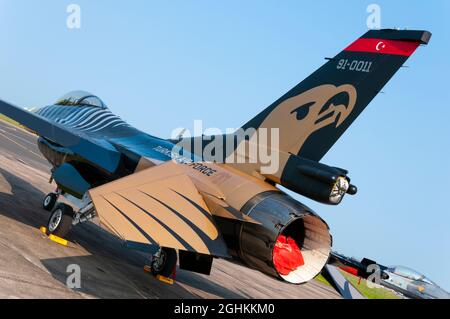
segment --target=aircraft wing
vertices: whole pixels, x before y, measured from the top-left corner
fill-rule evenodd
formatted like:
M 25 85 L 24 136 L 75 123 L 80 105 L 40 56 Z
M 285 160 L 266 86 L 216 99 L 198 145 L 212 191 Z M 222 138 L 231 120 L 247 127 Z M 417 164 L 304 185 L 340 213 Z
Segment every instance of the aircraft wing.
M 184 172 L 180 165 L 170 161 L 159 166 L 153 167 L 90 190 L 89 194 L 102 223 L 118 236 L 127 242 L 136 245 L 154 245 L 216 256 L 228 257 L 227 248 L 207 206 L 202 197 L 189 177 Z
M 81 132 L 71 131 L 34 113 L 28 111 L 13 105 L 0 99 L 0 113 L 14 120 L 48 140 L 67 148 L 86 159 L 111 173 L 115 172 L 120 160 L 120 153 L 108 142 L 94 139 L 87 136 Z

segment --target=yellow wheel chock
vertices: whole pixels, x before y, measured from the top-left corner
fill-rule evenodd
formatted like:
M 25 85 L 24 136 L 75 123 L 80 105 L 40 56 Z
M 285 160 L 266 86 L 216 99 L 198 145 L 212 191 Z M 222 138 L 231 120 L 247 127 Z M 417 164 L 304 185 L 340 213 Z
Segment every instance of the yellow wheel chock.
M 174 284 L 174 279 L 159 275 L 158 276 L 157 274 L 156 279 L 162 282 L 167 284 L 172 285 Z M 144 267 L 144 272 L 152 274 L 151 267 L 147 265 L 146 265 Z
M 52 234 L 48 234 L 47 229 L 47 228 L 42 226 L 41 228 L 40 226 L 40 231 L 45 235 L 52 241 L 63 246 L 67 246 L 66 247 L 70 244 L 69 243 L 67 240 Z
M 160 281 L 170 285 L 173 285 L 174 284 L 174 280 L 170 278 L 159 275 L 155 278 L 158 279 Z

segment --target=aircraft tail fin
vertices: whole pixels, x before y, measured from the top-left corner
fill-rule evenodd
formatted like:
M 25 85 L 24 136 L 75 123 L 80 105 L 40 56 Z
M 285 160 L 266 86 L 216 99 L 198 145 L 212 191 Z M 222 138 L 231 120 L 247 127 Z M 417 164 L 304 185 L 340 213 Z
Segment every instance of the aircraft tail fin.
M 321 159 L 384 86 L 421 44 L 427 44 L 431 37 L 431 33 L 426 31 L 414 31 L 385 29 L 369 31 L 350 45 L 307 78 L 254 118 L 244 125 L 242 129 L 279 128 L 280 143 L 279 150 L 317 161 Z

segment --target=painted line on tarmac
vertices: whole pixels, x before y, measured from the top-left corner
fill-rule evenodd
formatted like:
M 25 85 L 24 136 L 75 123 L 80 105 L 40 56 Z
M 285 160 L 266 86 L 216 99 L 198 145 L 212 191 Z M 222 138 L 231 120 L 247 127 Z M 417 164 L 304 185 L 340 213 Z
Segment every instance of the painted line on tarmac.
M 0 129 L 1 134 L 2 133 L 11 134 L 13 137 L 18 139 L 33 146 L 36 146 L 36 143 L 33 143 L 28 140 L 25 139 L 19 136 L 12 133 L 13 132 L 8 132 L 2 129 Z
M 1 137 L 2 135 L 3 137 L 17 145 L 23 149 L 26 150 L 31 153 L 39 157 L 40 158 L 42 158 L 42 156 L 32 151 L 26 147 L 10 138 L 2 133 L 0 133 Z

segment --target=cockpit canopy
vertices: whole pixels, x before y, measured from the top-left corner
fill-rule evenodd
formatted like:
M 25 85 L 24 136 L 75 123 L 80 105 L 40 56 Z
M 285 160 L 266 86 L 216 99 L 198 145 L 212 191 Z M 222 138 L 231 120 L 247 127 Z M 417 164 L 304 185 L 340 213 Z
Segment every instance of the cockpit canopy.
M 417 281 L 422 281 L 431 284 L 435 284 L 424 275 L 412 269 L 402 266 L 396 266 L 394 267 L 390 267 L 388 270 L 393 273 L 406 278 Z
M 66 94 L 59 99 L 55 104 L 65 106 L 85 106 L 96 107 L 100 108 L 105 109 L 107 108 L 106 104 L 98 97 L 88 92 L 82 91 L 73 91 Z

